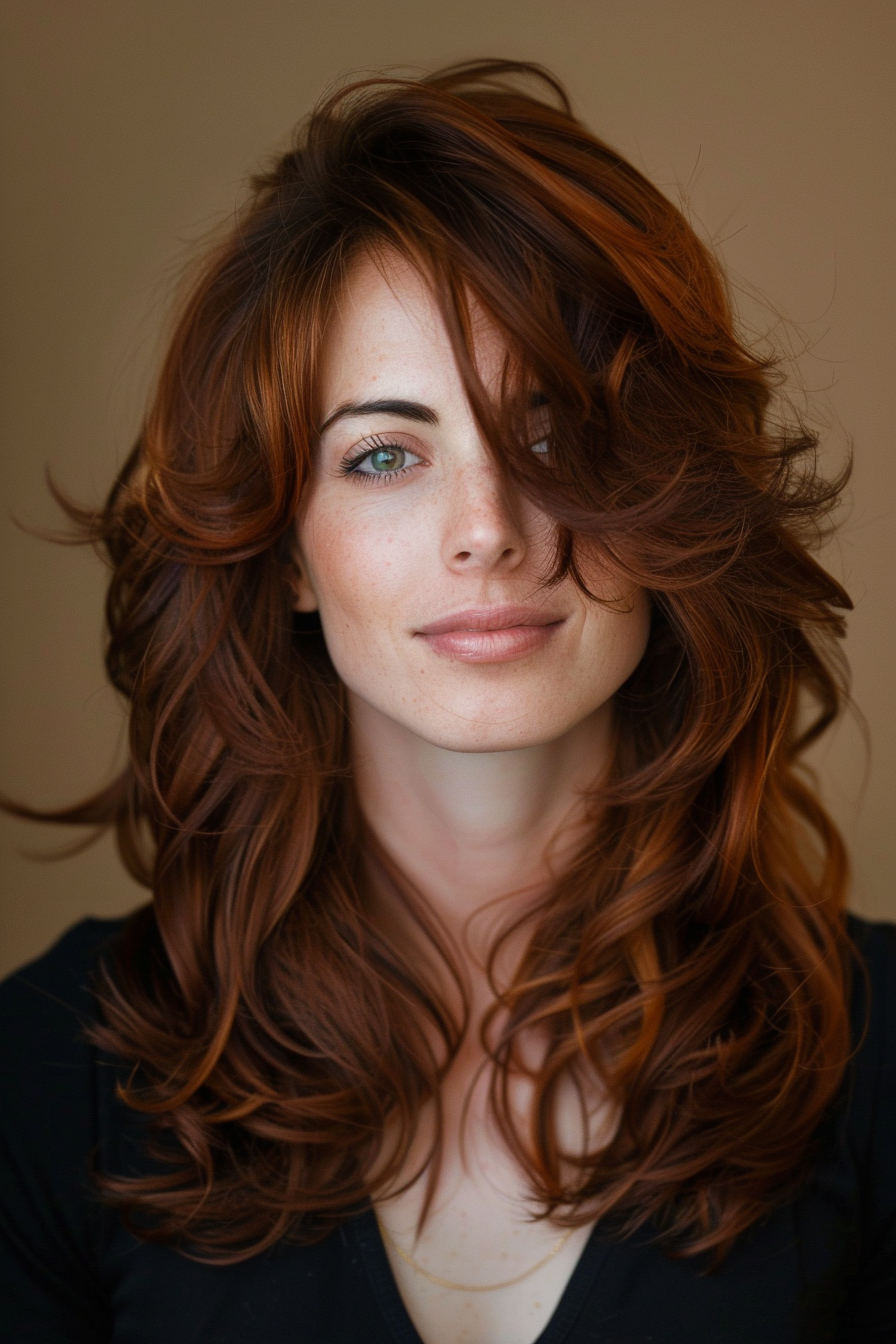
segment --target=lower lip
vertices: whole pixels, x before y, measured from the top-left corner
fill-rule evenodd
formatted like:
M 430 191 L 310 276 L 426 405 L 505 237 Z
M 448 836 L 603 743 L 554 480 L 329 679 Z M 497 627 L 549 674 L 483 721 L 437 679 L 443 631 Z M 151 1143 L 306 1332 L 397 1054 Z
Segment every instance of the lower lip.
M 442 657 L 470 663 L 497 663 L 515 660 L 526 656 L 544 647 L 556 633 L 561 623 L 560 621 L 544 625 L 524 625 L 486 631 L 456 630 L 436 635 L 419 635 L 433 652 Z

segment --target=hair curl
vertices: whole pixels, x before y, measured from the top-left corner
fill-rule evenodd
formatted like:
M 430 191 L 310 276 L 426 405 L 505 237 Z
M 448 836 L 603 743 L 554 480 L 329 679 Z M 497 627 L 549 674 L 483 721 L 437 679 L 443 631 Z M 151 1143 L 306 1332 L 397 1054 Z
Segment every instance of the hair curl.
M 108 789 L 51 819 L 116 826 L 124 862 L 154 897 L 130 922 L 99 985 L 103 1014 L 95 1039 L 136 1070 L 121 1095 L 154 1120 L 166 1165 L 138 1178 L 105 1172 L 104 1186 L 150 1237 L 177 1241 L 210 1258 L 238 1260 L 286 1236 L 318 1239 L 390 1180 L 407 1147 L 377 1169 L 386 1117 L 400 1116 L 406 1141 L 457 1048 L 463 1027 L 366 917 L 363 896 L 369 843 L 353 802 L 345 700 L 318 627 L 292 614 L 289 537 L 315 450 L 317 355 L 329 313 L 352 260 L 362 249 L 393 247 L 425 268 L 440 301 L 475 411 L 502 468 L 557 521 L 556 576 L 577 572 L 578 548 L 593 545 L 653 598 L 652 630 L 644 660 L 616 697 L 616 753 L 595 805 L 591 837 L 540 909 L 512 983 L 497 988 L 507 1025 L 488 1047 L 497 1065 L 491 1102 L 544 1214 L 571 1225 L 607 1216 L 625 1232 L 650 1221 L 680 1253 L 722 1252 L 800 1179 L 849 1055 L 844 848 L 799 759 L 840 709 L 846 682 L 834 648 L 850 599 L 808 552 L 842 485 L 817 475 L 812 433 L 772 423 L 773 366 L 738 340 L 718 265 L 679 211 L 629 164 L 575 120 L 561 86 L 537 66 L 495 61 L 456 66 L 424 79 L 367 79 L 330 96 L 313 112 L 291 150 L 258 177 L 237 225 L 209 257 L 186 299 L 142 433 L 102 512 L 77 516 L 110 559 L 108 674 L 130 703 L 130 766 Z M 503 332 L 520 372 L 549 396 L 553 417 L 551 470 L 520 448 L 513 391 L 490 401 L 477 379 L 469 338 L 470 294 Z M 560 1080 L 585 1069 L 597 1075 L 622 1116 L 610 1143 L 569 1163 L 556 1134 L 553 1103 Z M 502 1085 L 532 1022 L 548 1029 L 552 1045 L 537 1073 L 531 1134 L 517 1133 Z M 421 1020 L 445 1043 L 437 1059 Z

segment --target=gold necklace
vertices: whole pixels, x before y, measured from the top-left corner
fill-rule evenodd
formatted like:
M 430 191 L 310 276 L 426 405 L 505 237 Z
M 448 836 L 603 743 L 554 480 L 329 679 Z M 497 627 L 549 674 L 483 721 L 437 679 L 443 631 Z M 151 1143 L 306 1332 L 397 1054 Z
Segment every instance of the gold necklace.
M 420 1265 L 398 1245 L 382 1223 L 378 1213 L 375 1214 L 382 1237 L 409 1267 L 437 1286 L 449 1289 L 471 1293 L 494 1291 L 511 1286 L 530 1276 L 550 1261 L 568 1241 L 575 1228 L 569 1228 L 558 1240 L 546 1255 L 534 1265 L 516 1276 L 498 1283 L 486 1285 L 474 1285 L 457 1283 L 433 1274 Z

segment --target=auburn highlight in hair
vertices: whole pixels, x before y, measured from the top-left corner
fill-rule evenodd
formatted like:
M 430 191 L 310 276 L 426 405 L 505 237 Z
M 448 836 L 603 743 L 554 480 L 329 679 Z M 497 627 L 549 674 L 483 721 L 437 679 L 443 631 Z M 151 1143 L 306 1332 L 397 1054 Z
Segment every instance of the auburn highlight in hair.
M 464 1025 L 366 915 L 365 883 L 372 847 L 353 797 L 346 700 L 316 620 L 293 613 L 291 537 L 315 449 L 319 350 L 351 262 L 366 250 L 394 249 L 423 269 L 438 297 L 477 418 L 502 471 L 556 521 L 556 576 L 580 577 L 576 558 L 589 546 L 652 596 L 652 626 L 645 658 L 616 696 L 613 760 L 593 799 L 590 837 L 533 916 L 526 950 L 483 1029 L 495 1068 L 490 1102 L 543 1214 L 571 1226 L 606 1217 L 622 1234 L 650 1223 L 678 1254 L 724 1253 L 741 1232 L 792 1191 L 812 1160 L 812 1137 L 839 1087 L 849 1052 L 845 849 L 799 761 L 839 710 L 846 688 L 835 646 L 850 599 L 809 553 L 842 484 L 817 475 L 814 435 L 773 415 L 775 367 L 741 343 L 718 265 L 674 204 L 575 119 L 561 86 L 537 66 L 495 61 L 456 66 L 423 79 L 366 79 L 328 97 L 306 121 L 293 147 L 257 178 L 236 225 L 206 260 L 186 297 L 140 438 L 100 513 L 73 512 L 110 561 L 107 671 L 130 705 L 130 765 L 109 788 L 49 819 L 116 827 L 123 860 L 153 899 L 130 919 L 101 976 L 97 1042 L 132 1069 L 122 1099 L 152 1119 L 160 1159 L 149 1174 L 102 1173 L 103 1186 L 144 1236 L 172 1241 L 214 1260 L 239 1260 L 286 1236 L 315 1241 L 386 1188 L 458 1048 Z M 596 1076 L 621 1117 L 606 1146 L 569 1159 L 558 1138 L 553 1103 L 564 1077 Z M 496 401 L 478 382 L 470 336 L 471 298 L 503 334 L 519 374 Z M 534 1022 L 551 1040 L 535 1081 L 532 1126 L 519 1133 L 502 1087 Z M 550 463 L 535 461 L 518 430 L 521 381 L 544 392 L 552 410 Z M 398 1116 L 405 1148 L 383 1155 L 384 1123 Z

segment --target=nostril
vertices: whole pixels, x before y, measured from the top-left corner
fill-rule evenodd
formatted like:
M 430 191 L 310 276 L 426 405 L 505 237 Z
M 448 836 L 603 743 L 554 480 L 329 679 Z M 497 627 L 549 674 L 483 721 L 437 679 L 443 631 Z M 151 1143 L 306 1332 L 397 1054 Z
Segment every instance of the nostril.
M 467 551 L 462 551 L 457 553 L 457 559 L 464 560 L 471 558 L 471 552 Z

